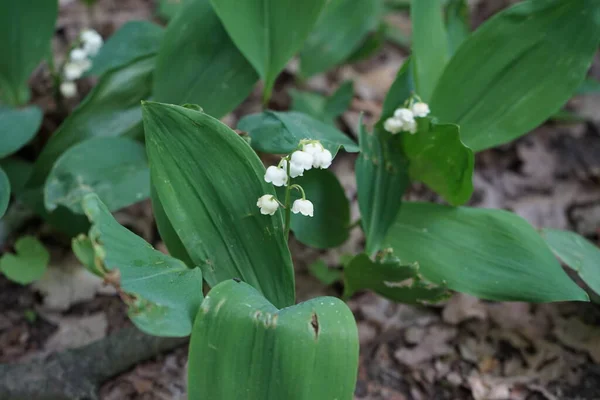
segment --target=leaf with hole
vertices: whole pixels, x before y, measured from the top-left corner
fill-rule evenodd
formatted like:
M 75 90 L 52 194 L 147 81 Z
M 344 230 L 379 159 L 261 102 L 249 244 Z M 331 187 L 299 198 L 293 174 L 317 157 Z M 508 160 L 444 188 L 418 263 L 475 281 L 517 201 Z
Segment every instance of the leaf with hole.
M 119 224 L 112 216 L 106 207 L 95 194 L 88 194 L 83 200 L 83 207 L 92 224 L 89 234 L 89 238 L 93 244 L 95 254 L 104 270 L 104 276 L 107 281 L 117 285 L 124 293 L 123 297 L 129 306 L 128 314 L 134 324 L 143 331 L 149 334 L 161 336 L 186 336 L 190 334 L 194 318 L 203 299 L 203 291 L 202 274 L 199 268 L 189 269 L 184 263 L 157 250 L 141 238 Z
M 68 149 L 55 163 L 47 179 L 44 189 L 44 198 L 46 209 L 52 211 L 62 205 L 79 214 L 83 213 L 81 205 L 84 196 L 89 193 L 96 193 L 110 211 L 115 211 L 150 197 L 150 175 L 144 145 L 129 138 L 115 137 L 100 137 L 87 140 Z
M 273 303 L 281 307 L 288 306 L 294 303 L 294 279 L 291 257 L 284 237 L 282 216 L 280 211 L 273 216 L 261 215 L 256 203 L 258 198 L 265 194 L 276 195 L 272 186 L 264 181 L 265 168 L 258 157 L 246 142 L 227 126 L 205 113 L 178 106 L 147 102 L 143 106 L 146 143 L 150 164 L 153 184 L 163 209 L 170 222 L 194 264 L 202 268 L 206 280 L 212 287 L 224 280 L 238 278 L 257 288 Z
M 483 209 L 460 207 L 455 208 L 431 203 L 404 203 L 394 224 L 390 229 L 384 243 L 385 247 L 392 248 L 403 264 L 417 263 L 424 278 L 438 285 L 445 285 L 449 289 L 486 299 L 500 301 L 551 302 L 573 300 L 588 301 L 587 294 L 569 278 L 539 234 L 525 220 L 514 214 L 503 210 Z
M 269 99 L 276 78 L 294 54 L 301 49 L 306 39 L 313 28 L 327 0 L 306 0 L 299 2 L 295 0 L 211 0 L 212 5 L 232 40 L 253 66 L 265 83 L 265 98 Z
M 50 254 L 43 245 L 34 236 L 22 236 L 16 241 L 15 246 L 16 254 L 6 253 L 0 258 L 0 271 L 10 280 L 23 285 L 31 283 L 40 279 L 46 271 L 50 258 Z
M 176 104 L 194 103 L 200 105 L 206 113 L 219 118 L 230 112 L 250 94 L 259 77 L 252 66 L 231 40 L 211 6 L 209 0 L 195 0 L 183 3 L 182 11 L 169 23 L 157 58 L 153 89 L 154 99 L 161 102 Z M 197 38 L 210 38 L 210 40 L 201 40 Z
M 213 288 L 203 302 L 195 322 L 189 350 L 188 395 L 191 399 L 218 399 L 222 400 L 259 399 L 311 400 L 318 399 L 352 399 L 356 381 L 359 349 L 357 328 L 353 315 L 344 302 L 332 297 L 321 297 L 282 309 L 278 309 L 253 288 L 245 283 L 228 280 Z
M 340 148 L 344 147 L 347 152 L 358 152 L 358 147 L 354 141 L 336 128 L 302 113 L 293 111 L 285 112 L 266 111 L 262 113 L 249 115 L 241 119 L 238 124 L 238 129 L 249 133 L 251 138 L 251 146 L 258 151 L 276 154 L 289 154 L 298 148 L 301 139 L 312 139 L 319 140 L 325 148 L 335 156 Z
M 564 262 L 568 266 L 578 273 L 581 279 L 596 293 L 600 295 L 600 249 L 594 244 L 575 232 L 571 232 L 552 229 L 542 229 L 540 233 L 556 256 Z
M 600 19 L 596 2 L 592 0 L 580 0 L 564 1 L 559 0 L 537 1 L 530 0 L 518 3 L 489 19 L 464 41 L 444 70 L 434 91 L 431 101 L 431 111 L 444 123 L 453 123 L 460 126 L 462 139 L 467 146 L 478 151 L 511 141 L 533 129 L 545 121 L 563 106 L 581 84 L 597 50 L 600 33 Z

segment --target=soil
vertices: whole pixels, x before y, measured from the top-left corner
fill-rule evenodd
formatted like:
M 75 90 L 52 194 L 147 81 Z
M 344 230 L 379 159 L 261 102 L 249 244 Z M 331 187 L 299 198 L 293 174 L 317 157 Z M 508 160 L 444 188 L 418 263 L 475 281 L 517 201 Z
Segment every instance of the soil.
M 418 307 L 392 303 L 369 293 L 362 293 L 348 301 L 358 323 L 361 346 L 359 376 L 355 398 L 397 400 L 442 399 L 587 400 L 600 399 L 600 308 L 594 303 L 532 304 L 486 302 L 458 293 L 445 303 L 429 307 Z M 538 227 L 569 228 L 600 244 L 600 116 L 600 96 L 586 96 L 572 99 L 566 108 L 586 117 L 585 121 L 566 124 L 549 122 L 513 143 L 477 154 L 474 196 L 471 205 L 512 210 Z M 125 307 L 116 295 L 105 292 L 91 281 L 89 292 L 69 297 L 66 307 L 50 309 L 39 289 L 17 285 L 0 276 L 0 363 L 24 362 L 48 353 L 86 344 L 129 325 Z M 382 50 L 368 60 L 342 67 L 304 82 L 302 89 L 330 93 L 345 79 L 354 79 L 356 93 L 352 106 L 340 119 L 340 128 L 354 136 L 359 114 L 365 112 L 367 122 L 373 122 L 380 112 L 383 98 L 406 54 L 406 50 L 387 44 Z M 104 384 L 99 395 L 104 400 L 121 399 L 168 400 L 185 398 L 187 349 L 183 346 L 142 364 Z M 93 26 L 106 38 L 128 19 L 154 19 L 154 4 L 148 0 L 98 0 L 92 17 L 79 1 L 62 1 L 54 49 L 63 58 L 67 45 L 83 27 Z M 326 287 L 308 273 L 307 265 L 321 257 L 331 266 L 339 265 L 342 253 L 358 253 L 365 243 L 360 231 L 355 228 L 350 239 L 341 248 L 325 251 L 310 249 L 294 241 L 291 245 L 298 274 L 298 298 L 302 300 L 323 294 L 341 295 L 339 286 Z M 47 71 L 41 67 L 32 80 L 34 102 L 45 108 L 44 134 L 25 152 L 36 153 L 64 116 L 56 111 L 50 92 Z M 164 248 L 156 232 L 148 201 L 118 212 L 118 219 L 159 248 Z M 33 219 L 19 231 L 33 232 L 52 249 L 52 265 L 57 268 L 71 267 L 72 259 L 67 253 L 68 241 L 56 236 L 41 222 Z M 352 202 L 353 214 L 357 215 L 356 192 L 353 172 L 354 156 L 345 154 L 337 158 L 334 169 Z M 296 66 L 293 61 L 278 80 L 271 106 L 276 109 L 286 109 L 290 102 L 288 90 L 298 85 L 294 77 Z M 474 27 L 507 5 L 505 1 L 471 1 Z M 258 87 L 254 94 L 224 120 L 233 127 L 240 116 L 260 109 L 260 91 Z M 411 200 L 441 201 L 438 197 L 417 184 L 406 197 Z M 404 29 L 409 29 L 409 20 L 401 16 L 393 20 Z M 590 74 L 600 76 L 600 61 L 596 60 Z M 84 82 L 83 95 L 94 83 Z M 4 249 L 10 248 L 14 235 L 4 244 Z

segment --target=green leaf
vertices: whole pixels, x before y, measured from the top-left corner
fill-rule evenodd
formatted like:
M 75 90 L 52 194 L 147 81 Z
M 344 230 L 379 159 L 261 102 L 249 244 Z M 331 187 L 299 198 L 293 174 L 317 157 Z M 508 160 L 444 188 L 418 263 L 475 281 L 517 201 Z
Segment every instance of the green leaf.
M 141 238 L 119 224 L 95 194 L 89 194 L 84 198 L 83 207 L 87 216 L 93 224 L 88 235 L 93 244 L 96 256 L 102 265 L 107 281 L 118 283 L 121 290 L 129 295 L 124 297 L 129 307 L 128 314 L 133 323 L 140 329 L 148 334 L 160 336 L 186 336 L 190 334 L 194 318 L 203 299 L 202 286 L 202 274 L 199 268 L 190 269 L 181 261 L 157 251 Z
M 0 158 L 3 158 L 17 151 L 29 142 L 36 134 L 41 124 L 43 115 L 41 109 L 36 106 L 30 106 L 25 108 L 19 109 L 0 106 Z
M 588 301 L 587 294 L 567 276 L 548 247 L 537 233 L 526 221 L 514 214 L 503 210 L 482 209 L 463 207 L 456 208 L 428 203 L 404 203 L 394 224 L 389 230 L 384 247 L 391 247 L 404 264 L 417 263 L 421 274 L 428 280 L 439 285 L 445 284 L 449 289 L 465 293 L 485 299 L 501 301 L 515 301 L 544 302 L 573 300 Z
M 293 89 L 290 92 L 292 99 L 291 111 L 295 111 L 306 114 L 315 119 L 317 119 L 330 125 L 335 126 L 335 119 L 348 109 L 352 101 L 354 94 L 354 90 L 352 81 L 345 81 L 336 91 L 331 97 L 326 97 L 316 93 L 300 91 Z
M 304 172 L 304 176 L 294 178 L 293 182 L 301 186 L 306 194 L 306 198 L 314 204 L 314 217 L 308 217 L 298 214 L 292 214 L 290 226 L 297 240 L 304 244 L 315 248 L 324 249 L 336 247 L 342 244 L 348 239 L 350 222 L 350 205 L 343 188 L 335 175 L 330 170 L 312 169 Z M 292 201 L 302 198 L 300 193 L 294 189 L 291 193 Z M 279 199 L 283 202 L 284 197 L 280 195 Z M 284 193 L 282 189 L 279 193 Z
M 322 260 L 318 260 L 308 265 L 309 272 L 322 283 L 325 285 L 331 285 L 334 283 L 343 279 L 343 273 L 339 270 L 332 268 L 328 267 L 326 263 Z
M 305 0 L 301 2 L 294 0 L 211 0 L 212 5 L 233 41 L 254 67 L 265 83 L 264 95 L 265 99 L 269 98 L 276 78 L 294 54 L 301 49 L 305 41 L 315 24 L 327 0 Z
M 156 55 L 164 33 L 164 29 L 154 23 L 147 21 L 130 21 L 125 24 L 111 36 L 101 48 L 99 52 L 93 59 L 92 68 L 85 74 L 99 76 L 112 69 L 122 67 L 141 57 Z
M 581 84 L 596 52 L 600 35 L 600 19 L 597 15 L 597 3 L 591 0 L 561 1 L 557 0 L 535 1 L 530 0 L 519 3 L 499 13 L 487 21 L 463 43 L 445 69 L 434 92 L 431 102 L 432 113 L 442 122 L 454 123 L 460 126 L 462 140 L 475 152 L 511 141 L 538 126 L 561 108 Z
M 150 162 L 153 183 L 165 213 L 195 265 L 200 266 L 208 283 L 213 286 L 222 281 L 233 278 L 239 278 L 257 288 L 271 301 L 279 306 L 288 306 L 294 303 L 294 278 L 291 258 L 284 235 L 282 217 L 280 212 L 272 216 L 261 215 L 256 203 L 258 198 L 265 194 L 275 195 L 273 186 L 263 181 L 265 170 L 261 161 L 244 140 L 224 124 L 204 113 L 177 106 L 148 102 L 143 105 L 146 144 Z
M 190 345 L 188 377 L 188 398 L 193 399 L 237 400 L 242 399 L 274 399 L 297 400 L 332 399 L 352 399 L 357 375 L 359 345 L 357 328 L 352 313 L 341 300 L 331 297 L 319 297 L 297 305 L 282 309 L 278 309 L 247 284 L 229 280 L 212 289 L 203 303 L 196 319 Z
M 266 111 L 262 113 L 249 115 L 241 119 L 238 124 L 238 129 L 248 132 L 251 138 L 251 145 L 255 150 L 267 153 L 280 154 L 290 153 L 297 149 L 300 139 L 312 139 L 319 140 L 325 148 L 335 156 L 342 145 L 347 152 L 358 152 L 358 146 L 347 136 L 342 132 L 331 126 L 302 113 L 296 112 L 284 112 Z
M 170 254 L 178 259 L 183 261 L 188 267 L 194 267 L 194 263 L 188 253 L 177 233 L 171 224 L 166 214 L 153 184 L 151 186 L 151 200 L 154 218 L 161 238 L 166 246 Z
M 0 96 L 10 105 L 22 105 L 28 102 L 29 98 L 28 79 L 50 48 L 51 42 L 58 10 L 58 1 L 32 0 L 26 2 L 9 0 L 0 0 L 0 55 Z
M 386 41 L 386 37 L 388 33 L 388 27 L 385 23 L 381 23 L 376 30 L 368 35 L 352 53 L 346 58 L 346 63 L 352 63 L 367 59 L 373 56 L 382 48 Z
M 559 258 L 568 266 L 577 272 L 581 279 L 596 293 L 600 295 L 600 248 L 577 233 L 550 229 L 542 229 L 541 233 L 546 242 L 553 252 Z
M 51 211 L 62 205 L 79 214 L 84 213 L 81 204 L 84 196 L 89 193 L 96 193 L 111 212 L 150 197 L 150 175 L 144 146 L 138 142 L 123 137 L 99 137 L 87 140 L 68 149 L 55 163 L 49 175 L 44 188 L 45 208 Z
M 121 136 L 139 128 L 141 121 L 140 101 L 150 96 L 151 92 L 151 80 L 154 67 L 154 56 L 139 59 L 120 69 L 112 70 L 102 76 L 97 85 L 85 99 L 61 125 L 48 142 L 36 162 L 32 176 L 27 186 L 32 188 L 43 185 L 52 167 L 58 158 L 70 147 L 87 139 L 95 137 Z
M 462 43 L 467 39 L 471 32 L 469 7 L 467 1 L 468 0 L 449 0 L 446 10 L 446 28 L 448 39 L 448 48 L 451 55 L 455 53 Z
M 81 234 L 72 239 L 72 249 L 74 254 L 81 263 L 90 271 L 99 277 L 103 277 L 105 274 L 104 267 L 101 260 L 97 257 L 94 248 L 94 244 L 90 238 L 83 234 Z
M 424 101 L 429 102 L 436 84 L 442 73 L 449 58 L 448 41 L 443 18 L 443 12 L 440 0 L 431 0 L 427 1 L 419 0 L 412 0 L 411 5 L 412 43 L 412 58 L 414 63 L 415 77 L 417 92 Z
M 157 4 L 157 12 L 158 16 L 164 20 L 168 21 L 175 17 L 179 11 L 183 8 L 184 3 L 188 3 L 190 0 L 154 0 Z M 199 0 L 192 0 L 197 1 Z
M 211 6 L 208 0 L 196 0 L 185 3 L 182 11 L 169 24 L 159 52 L 154 79 L 154 98 L 158 101 L 181 105 L 187 103 L 198 104 L 209 114 L 219 118 L 230 112 L 250 94 L 258 78 L 252 66 L 234 45 Z M 210 40 L 199 40 L 199 38 L 210 38 Z
M 469 200 L 473 192 L 474 153 L 460 140 L 459 126 L 451 124 L 438 124 L 432 123 L 427 119 L 419 119 L 419 131 L 415 134 L 402 134 L 402 145 L 406 156 L 409 161 L 409 174 L 412 180 L 422 181 L 452 205 L 462 205 Z
M 2 218 L 7 210 L 10 199 L 11 187 L 9 179 L 7 175 L 0 166 L 0 218 Z
M 16 241 L 15 246 L 15 250 L 17 254 L 5 253 L 0 259 L 0 271 L 10 280 L 23 285 L 28 284 L 40 279 L 44 274 L 47 268 L 50 258 L 50 254 L 40 242 L 34 236 L 23 236 Z
M 31 174 L 33 164 L 30 162 L 17 157 L 10 157 L 0 161 L 0 168 L 4 169 L 10 183 L 11 191 L 17 196 L 25 189 L 25 185 Z
M 447 298 L 451 295 L 445 287 L 432 284 L 426 281 L 419 273 L 418 265 L 403 265 L 396 259 L 388 259 L 376 262 L 371 260 L 364 252 L 353 258 L 344 270 L 344 297 L 349 297 L 358 291 L 367 289 L 396 302 L 409 303 L 438 302 Z
M 383 106 L 381 117 L 377 124 L 383 129 L 383 122 L 388 118 L 393 116 L 395 110 L 403 104 L 411 95 L 415 90 L 413 62 L 411 58 L 408 58 L 398 72 L 396 77 L 386 96 Z
M 383 5 L 381 0 L 360 1 L 350 0 L 330 0 L 325 6 L 314 28 L 308 37 L 300 54 L 301 73 L 305 78 L 327 70 L 341 63 L 348 58 L 361 43 L 370 31 L 374 30 L 378 25 L 383 13 Z
M 359 126 L 359 140 L 361 151 L 355 165 L 358 199 L 362 225 L 366 238 L 366 252 L 372 254 L 381 248 L 381 244 L 388 230 L 393 223 L 402 203 L 401 199 L 410 183 L 408 175 L 408 162 L 400 148 L 398 137 L 390 138 L 389 134 L 379 129 L 372 133 L 366 131 L 361 119 Z

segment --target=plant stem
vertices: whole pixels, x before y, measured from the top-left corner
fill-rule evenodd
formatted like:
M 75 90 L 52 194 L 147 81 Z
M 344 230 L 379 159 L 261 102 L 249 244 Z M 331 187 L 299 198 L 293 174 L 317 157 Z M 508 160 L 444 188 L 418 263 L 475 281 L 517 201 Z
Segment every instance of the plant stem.
M 286 187 L 285 200 L 285 237 L 287 241 L 289 238 L 290 227 L 291 215 L 291 193 L 292 185 L 290 185 L 290 167 L 291 163 L 289 159 L 286 164 L 286 171 L 288 178 L 288 183 Z
M 361 220 L 360 218 L 350 224 L 348 227 L 349 231 L 350 230 L 360 225 L 361 224 Z

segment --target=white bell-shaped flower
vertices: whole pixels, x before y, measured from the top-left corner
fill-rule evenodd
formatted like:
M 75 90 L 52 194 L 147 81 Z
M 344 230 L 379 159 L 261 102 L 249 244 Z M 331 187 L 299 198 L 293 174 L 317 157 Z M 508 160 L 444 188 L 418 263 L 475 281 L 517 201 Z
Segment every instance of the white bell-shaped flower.
M 266 215 L 274 215 L 278 208 L 280 204 L 275 199 L 273 195 L 266 194 L 260 197 L 257 202 L 257 205 L 260 209 L 261 214 Z
M 322 149 L 324 150 L 313 155 L 313 167 L 317 168 L 324 169 L 328 168 L 331 164 L 333 159 L 333 157 L 330 151 L 326 149 Z
M 384 129 L 389 132 L 393 134 L 396 134 L 402 131 L 404 127 L 404 123 L 400 120 L 393 117 L 385 120 L 384 125 Z
M 291 158 L 291 166 L 298 169 L 309 170 L 312 168 L 313 162 L 313 157 L 310 153 L 303 151 L 299 150 L 292 153 Z
M 299 176 L 303 176 L 304 169 L 293 163 L 290 163 L 290 176 L 291 178 L 295 178 Z M 285 171 L 287 172 L 287 160 L 284 159 L 281 164 L 281 168 Z
M 313 217 L 314 211 L 313 203 L 311 201 L 304 199 L 299 199 L 294 201 L 291 211 L 295 214 L 301 213 L 303 215 Z
M 73 48 L 69 54 L 69 58 L 70 60 L 75 62 L 79 62 L 83 61 L 87 59 L 88 55 L 83 49 L 77 48 Z
M 426 117 L 430 112 L 430 110 L 429 105 L 423 102 L 416 102 L 412 107 L 412 113 L 413 113 L 415 117 Z
M 266 171 L 264 178 L 265 181 L 279 187 L 286 185 L 288 178 L 287 174 L 285 170 L 276 166 L 269 166 Z
M 80 78 L 84 72 L 84 71 L 80 63 L 76 62 L 70 62 L 66 64 L 65 65 L 63 71 L 63 75 L 66 80 L 68 81 L 72 81 Z
M 65 81 L 61 83 L 59 88 L 62 95 L 66 98 L 71 98 L 77 95 L 77 87 L 75 83 L 71 81 Z
M 404 123 L 410 122 L 414 120 L 414 116 L 412 111 L 410 109 L 404 108 L 399 108 L 395 110 L 394 114 L 394 118 Z
M 416 121 L 413 120 L 412 122 L 408 122 L 404 124 L 404 130 L 409 132 L 411 134 L 415 134 L 417 131 L 417 125 Z
M 302 146 L 302 151 L 303 151 L 312 155 L 318 154 L 324 150 L 324 148 L 320 142 L 310 142 L 312 143 L 307 143 Z
M 95 56 L 103 45 L 103 40 L 101 36 L 95 31 L 90 29 L 86 29 L 80 34 L 80 38 L 82 42 L 82 46 L 84 51 L 90 56 Z

